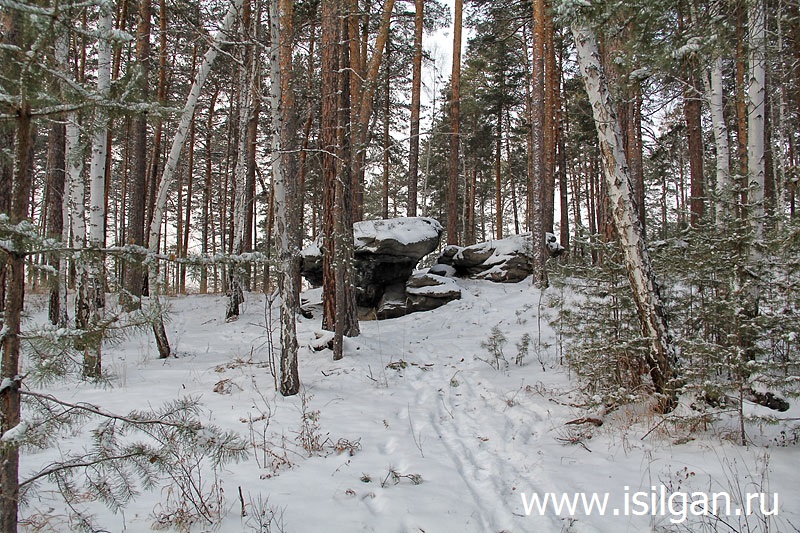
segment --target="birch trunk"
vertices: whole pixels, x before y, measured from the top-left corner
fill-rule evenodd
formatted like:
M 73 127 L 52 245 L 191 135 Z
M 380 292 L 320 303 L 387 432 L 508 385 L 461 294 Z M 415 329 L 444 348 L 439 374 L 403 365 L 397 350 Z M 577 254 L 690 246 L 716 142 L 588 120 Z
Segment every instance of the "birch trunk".
M 621 130 L 615 114 L 601 64 L 595 35 L 588 27 L 573 26 L 572 30 L 577 52 L 579 65 L 593 112 L 603 164 L 607 193 L 610 200 L 612 219 L 624 254 L 625 262 L 643 334 L 651 342 L 647 364 L 655 390 L 661 397 L 660 407 L 664 411 L 672 410 L 676 401 L 675 374 L 673 366 L 676 362 L 676 354 L 667 323 L 658 287 L 645 245 L 642 228 L 635 209 L 635 203 L 624 151 Z
M 79 328 L 84 329 L 95 328 L 101 320 L 105 303 L 105 293 L 104 266 L 102 257 L 93 251 L 104 246 L 105 220 L 105 182 L 108 140 L 108 112 L 100 105 L 95 111 L 95 120 L 91 151 L 90 182 L 88 225 L 88 243 L 93 252 L 89 257 L 83 258 L 85 264 L 81 278 L 76 303 L 76 322 Z M 106 99 L 110 96 L 112 52 L 110 39 L 112 30 L 112 12 L 109 5 L 102 5 L 98 28 L 99 38 L 97 52 L 98 56 L 97 91 L 101 98 Z M 90 378 L 100 378 L 102 373 L 102 337 L 93 335 L 93 340 L 84 344 L 83 375 Z
M 221 43 L 227 36 L 235 22 L 244 0 L 233 0 L 227 11 L 219 31 L 212 37 L 211 44 L 202 61 L 192 85 L 181 115 L 178 126 L 159 185 L 148 235 L 148 251 L 152 254 L 158 251 L 160 228 L 163 221 L 166 205 L 168 191 L 173 182 L 179 159 L 190 128 L 195 109 L 198 103 L 200 92 L 210 72 L 212 66 L 218 54 Z M 162 358 L 169 356 L 170 348 L 161 317 L 154 326 L 154 331 L 159 349 L 159 353 Z M 157 301 L 158 295 L 158 272 L 156 263 L 151 261 L 148 273 L 150 293 Z
M 749 82 L 747 90 L 748 106 L 747 137 L 748 189 L 749 221 L 754 233 L 754 240 L 758 244 L 751 249 L 754 256 L 758 256 L 758 246 L 764 238 L 764 223 L 765 147 L 764 142 L 765 120 L 765 90 L 766 76 L 765 59 L 766 37 L 764 6 L 760 0 L 754 0 L 749 3 L 748 11 L 749 49 L 748 63 L 749 67 Z
M 730 170 L 730 153 L 727 128 L 724 117 L 722 59 L 718 56 L 714 61 L 709 75 L 705 80 L 707 98 L 709 103 L 716 153 L 716 191 L 717 197 L 715 218 L 717 225 L 721 226 L 724 221 L 734 215 L 731 206 L 734 185 L 731 179 Z
M 232 251 L 234 255 L 241 255 L 244 250 L 244 241 L 246 218 L 247 183 L 248 127 L 252 110 L 251 81 L 256 75 L 256 63 L 250 55 L 253 46 L 245 46 L 245 53 L 244 62 L 245 67 L 240 70 L 239 88 L 238 92 L 239 104 L 239 133 L 236 164 L 234 176 L 233 230 Z M 239 306 L 244 300 L 242 269 L 238 264 L 231 264 L 228 271 L 229 277 L 229 299 L 226 314 L 226 320 L 233 320 L 239 317 Z M 242 28 L 242 40 L 246 39 L 246 28 Z
M 232 0 L 219 31 L 213 36 L 210 46 L 199 67 L 180 117 L 178 127 L 159 184 L 153 216 L 148 235 L 148 248 L 151 253 L 157 252 L 160 230 L 165 212 L 168 191 L 173 182 L 179 159 L 188 134 L 194 111 L 197 106 L 200 92 L 209 75 L 214 62 L 219 52 L 220 45 L 230 32 L 236 20 L 237 13 L 241 10 L 244 0 Z
M 294 128 L 286 122 L 292 122 L 294 100 L 291 94 L 291 61 L 292 6 L 291 0 L 270 0 L 270 32 L 272 47 L 270 55 L 270 71 L 271 81 L 270 92 L 272 107 L 272 166 L 274 190 L 276 237 L 279 252 L 278 289 L 281 297 L 280 316 L 281 329 L 280 392 L 283 396 L 297 395 L 300 386 L 297 362 L 298 347 L 295 318 L 298 306 L 294 270 L 299 267 L 299 255 L 294 234 L 298 230 L 292 227 L 297 203 L 296 195 L 292 194 L 294 187 L 291 162 L 284 164 L 286 158 L 293 158 L 294 154 L 285 153 L 285 143 L 294 140 L 285 134 Z

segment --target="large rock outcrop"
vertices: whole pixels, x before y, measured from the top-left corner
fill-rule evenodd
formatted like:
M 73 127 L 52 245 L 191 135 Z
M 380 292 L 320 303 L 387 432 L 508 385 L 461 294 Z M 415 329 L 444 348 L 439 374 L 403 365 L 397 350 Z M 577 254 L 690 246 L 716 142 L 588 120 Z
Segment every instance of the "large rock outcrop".
M 447 246 L 438 258 L 436 265 L 429 270 L 434 274 L 466 277 L 511 283 L 521 281 L 532 273 L 532 246 L 531 235 L 527 233 L 512 236 L 508 238 L 488 241 L 465 247 Z M 546 233 L 546 246 L 551 256 L 558 256 L 565 251 L 552 233 Z
M 354 224 L 354 258 L 356 299 L 361 317 L 389 318 L 417 311 L 431 309 L 460 297 L 460 289 L 448 280 L 417 280 L 411 276 L 419 261 L 438 247 L 443 229 L 436 219 L 424 217 L 404 217 L 395 219 L 362 221 Z M 302 251 L 303 260 L 301 274 L 313 285 L 318 286 L 322 285 L 322 253 L 318 244 L 312 244 Z M 428 294 L 420 294 L 418 285 L 429 283 Z M 445 284 L 448 289 L 438 292 L 433 287 Z

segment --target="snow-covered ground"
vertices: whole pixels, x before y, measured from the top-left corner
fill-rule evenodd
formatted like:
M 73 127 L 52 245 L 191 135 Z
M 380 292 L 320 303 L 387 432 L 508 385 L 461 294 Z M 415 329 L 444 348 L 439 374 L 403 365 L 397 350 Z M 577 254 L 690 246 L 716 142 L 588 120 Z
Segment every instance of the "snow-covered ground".
M 104 367 L 114 377 L 108 388 L 72 382 L 47 389 L 63 400 L 89 402 L 119 413 L 150 407 L 184 396 L 200 397 L 208 421 L 243 435 L 252 444 L 249 460 L 204 473 L 207 493 L 216 483 L 224 498 L 219 524 L 196 522 L 191 531 L 382 532 L 431 532 L 688 531 L 765 531 L 762 516 L 720 516 L 731 528 L 711 517 L 693 517 L 676 493 L 695 501 L 702 493 L 729 492 L 735 507 L 744 493 L 769 492 L 763 506 L 770 512 L 777 493 L 780 513 L 770 519 L 771 531 L 796 531 L 800 524 L 800 485 L 797 467 L 800 445 L 781 440 L 776 427 L 749 426 L 751 437 L 770 446 L 745 448 L 731 442 L 721 424 L 696 429 L 664 422 L 644 408 L 620 409 L 608 415 L 603 426 L 564 424 L 589 413 L 573 405 L 582 401 L 565 367 L 560 364 L 559 342 L 542 313 L 552 313 L 529 281 L 513 284 L 458 280 L 463 297 L 436 310 L 391 320 L 361 322 L 361 336 L 346 340 L 344 360 L 332 362 L 330 350 L 314 351 L 311 346 L 320 344 L 320 316 L 299 320 L 301 395 L 286 399 L 275 393 L 270 371 L 264 295 L 249 293 L 238 322 L 224 322 L 225 296 L 215 295 L 170 298 L 168 333 L 177 357 L 160 361 L 152 338 L 142 333 L 104 350 Z M 90 510 L 107 531 L 150 531 L 159 517 L 181 506 L 175 490 L 165 486 L 145 492 L 116 514 L 95 502 L 76 501 L 77 508 Z M 45 530 L 63 531 L 71 524 L 66 506 L 45 485 L 22 511 L 23 517 L 35 516 Z M 557 513 L 550 504 L 541 514 L 531 497 L 609 494 L 605 517 L 597 512 Z M 21 478 L 57 458 L 56 450 L 22 455 Z M 486 344 L 495 327 L 507 338 L 498 370 Z M 64 450 L 87 446 L 90 424 L 61 442 Z M 523 365 L 516 365 L 517 345 L 526 332 L 533 339 Z M 269 528 L 257 519 L 266 513 L 277 513 Z M 308 291 L 303 298 L 319 301 L 320 291 Z M 797 407 L 781 416 L 798 418 Z M 32 319 L 45 320 L 41 308 Z

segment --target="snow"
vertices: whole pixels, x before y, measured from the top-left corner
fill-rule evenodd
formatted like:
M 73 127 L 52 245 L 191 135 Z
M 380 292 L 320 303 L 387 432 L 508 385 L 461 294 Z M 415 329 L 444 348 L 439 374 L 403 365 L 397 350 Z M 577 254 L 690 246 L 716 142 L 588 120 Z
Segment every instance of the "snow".
M 4 432 L 0 438 L 0 442 L 1 442 L 7 445 L 10 444 L 18 444 L 24 440 L 24 436 L 29 426 L 27 422 L 21 420 L 16 426 Z
M 402 245 L 408 245 L 438 238 L 443 229 L 439 222 L 432 218 L 424 217 L 402 217 L 393 219 L 361 221 L 354 224 L 354 237 L 356 250 L 375 251 L 371 248 L 375 242 L 392 240 Z
M 437 282 L 437 284 L 418 287 L 406 287 L 406 292 L 410 294 L 422 296 L 427 295 L 432 295 L 434 296 L 453 291 L 455 292 L 459 291 L 458 285 L 454 279 L 434 274 L 427 274 L 427 277 Z
M 642 404 L 606 413 L 602 427 L 565 425 L 569 421 L 592 414 L 574 406 L 583 402 L 561 360 L 558 336 L 546 323 L 554 312 L 527 279 L 514 285 L 457 279 L 463 298 L 433 311 L 382 321 L 362 321 L 360 337 L 345 339 L 345 358 L 333 362 L 317 310 L 313 319 L 298 318 L 299 360 L 302 394 L 286 398 L 275 393 L 269 365 L 266 297 L 249 293 L 238 322 L 224 322 L 225 296 L 212 295 L 166 298 L 172 311 L 167 330 L 177 357 L 159 361 L 152 336 L 142 332 L 104 349 L 104 366 L 112 375 L 111 385 L 67 382 L 45 390 L 68 402 L 87 402 L 118 414 L 159 405 L 185 396 L 199 398 L 204 410 L 203 423 L 239 433 L 251 443 L 250 459 L 215 470 L 208 466 L 203 479 L 225 489 L 219 526 L 198 522 L 192 531 L 256 532 L 256 514 L 271 509 L 281 516 L 285 532 L 392 532 L 589 532 L 650 531 L 671 525 L 672 516 L 557 515 L 554 511 L 525 513 L 533 493 L 609 492 L 609 505 L 622 509 L 626 495 L 664 485 L 672 490 L 699 491 L 764 488 L 781 496 L 776 532 L 800 522 L 797 474 L 798 445 L 777 445 L 778 427 L 748 425 L 749 438 L 772 447 L 742 447 L 727 439 L 728 425 L 691 430 L 690 423 L 666 424 Z M 110 531 L 150 531 L 155 511 L 165 512 L 171 489 L 165 486 L 144 492 L 117 515 L 92 500 L 74 504 L 97 515 L 98 524 Z M 45 483 L 21 512 L 22 518 L 41 512 L 64 517 L 70 512 Z M 506 336 L 505 356 L 509 363 L 498 371 L 486 363 L 489 354 L 482 346 L 495 326 Z M 23 449 L 20 477 L 25 478 L 59 458 L 57 449 L 33 453 Z M 60 450 L 81 450 L 90 445 L 92 424 L 86 423 L 61 440 Z M 525 366 L 514 365 L 515 345 L 526 332 L 534 339 Z M 27 327 L 47 321 L 43 296 Z M 689 516 L 685 530 L 699 530 L 697 519 Z M 319 301 L 319 289 L 303 295 L 313 303 Z M 240 489 L 248 516 L 241 517 Z M 780 416 L 798 417 L 797 407 Z M 270 324 L 278 325 L 277 305 Z M 225 379 L 230 386 L 214 390 Z M 740 526 L 744 517 L 730 517 Z

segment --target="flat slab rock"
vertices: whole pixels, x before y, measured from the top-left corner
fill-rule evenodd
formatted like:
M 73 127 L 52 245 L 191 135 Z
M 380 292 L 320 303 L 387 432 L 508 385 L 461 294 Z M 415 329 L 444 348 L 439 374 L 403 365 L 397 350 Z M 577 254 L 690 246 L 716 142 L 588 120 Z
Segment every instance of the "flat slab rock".
M 411 313 L 435 309 L 451 301 L 461 299 L 461 290 L 455 280 L 428 272 L 415 274 L 408 280 L 404 286 L 391 286 L 384 294 L 375 312 L 377 319 L 395 318 Z

